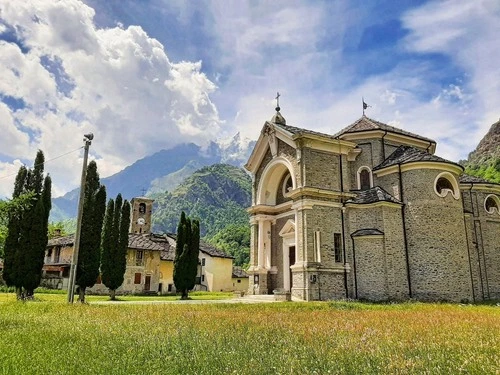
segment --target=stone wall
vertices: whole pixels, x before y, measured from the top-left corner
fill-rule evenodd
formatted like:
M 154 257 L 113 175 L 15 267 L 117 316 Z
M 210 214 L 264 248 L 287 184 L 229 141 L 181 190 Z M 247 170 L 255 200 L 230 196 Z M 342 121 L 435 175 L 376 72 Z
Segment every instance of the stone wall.
M 402 173 L 405 209 L 406 227 L 410 268 L 410 277 L 412 293 L 412 297 L 421 300 L 449 300 L 453 301 L 472 300 L 472 290 L 464 223 L 462 203 L 461 199 L 456 200 L 451 194 L 441 197 L 434 192 L 434 182 L 437 176 L 442 171 L 433 169 L 415 169 Z
M 305 166 L 304 180 L 303 181 L 304 186 L 313 187 L 329 190 L 339 190 L 340 183 L 339 176 L 339 160 L 338 155 L 332 153 L 310 149 L 305 147 L 302 151 L 302 162 Z
M 357 283 L 357 297 L 361 299 L 374 300 L 388 300 L 387 273 L 387 267 L 384 246 L 384 240 L 383 236 L 364 236 L 354 238 L 355 254 L 355 265 L 353 265 Z
M 468 246 L 474 291 L 475 300 L 500 299 L 500 216 L 497 212 L 489 213 L 485 210 L 484 203 L 487 197 L 495 192 L 481 187 L 473 186 L 472 189 L 467 188 L 462 190 L 463 203 L 465 213 L 465 220 L 467 228 Z

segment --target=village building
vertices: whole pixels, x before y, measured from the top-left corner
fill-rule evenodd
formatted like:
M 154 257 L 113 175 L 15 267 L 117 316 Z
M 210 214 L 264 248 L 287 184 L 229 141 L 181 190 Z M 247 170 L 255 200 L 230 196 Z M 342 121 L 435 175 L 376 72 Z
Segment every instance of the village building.
M 122 286 L 117 289 L 117 294 L 169 294 L 175 292 L 173 277 L 174 262 L 176 242 L 176 234 L 157 234 L 151 233 L 151 220 L 153 205 L 153 200 L 146 197 L 138 197 L 131 200 L 131 221 L 126 260 L 126 269 Z M 226 291 L 241 290 L 244 284 L 248 289 L 248 277 L 245 285 L 243 273 L 233 270 L 233 257 L 214 247 L 201 241 L 199 259 L 198 274 L 194 290 L 213 291 Z M 62 289 L 67 288 L 74 243 L 74 235 L 58 236 L 49 240 L 47 247 L 43 271 L 42 285 L 53 288 Z M 108 290 L 99 278 L 94 286 L 88 289 L 89 293 L 102 294 L 107 294 Z
M 434 155 L 437 146 L 434 140 L 376 121 L 365 116 L 333 135 L 325 134 L 288 125 L 278 106 L 274 117 L 265 123 L 246 167 L 252 175 L 252 205 L 249 209 L 251 228 L 250 268 L 246 271 L 250 276 L 249 294 L 270 294 L 284 291 L 301 300 L 322 300 L 347 298 L 373 300 L 427 300 L 478 301 L 500 298 L 500 185 L 463 174 L 463 166 Z

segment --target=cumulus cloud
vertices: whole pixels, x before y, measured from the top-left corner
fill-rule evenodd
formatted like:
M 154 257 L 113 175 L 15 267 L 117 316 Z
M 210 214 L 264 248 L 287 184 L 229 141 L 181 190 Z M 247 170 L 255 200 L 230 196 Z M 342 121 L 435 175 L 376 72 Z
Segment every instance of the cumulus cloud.
M 162 44 L 149 36 L 140 26 L 99 28 L 94 23 L 95 10 L 76 0 L 15 2 L 7 0 L 0 0 L 1 33 L 10 32 L 14 37 L 0 43 L 0 64 L 3 73 L 0 82 L 0 96 L 12 98 L 16 102 L 8 107 L 0 105 L 2 128 L 9 135 L 1 140 L 1 152 L 6 160 L 21 159 L 29 161 L 40 147 L 49 159 L 81 146 L 83 133 L 93 132 L 96 138 L 91 148 L 92 157 L 97 158 L 102 176 L 116 172 L 139 158 L 158 150 L 185 141 L 202 144 L 214 138 L 221 125 L 218 112 L 211 99 L 216 87 L 202 71 L 201 62 L 171 62 Z M 46 168 L 52 175 L 56 191 L 62 192 L 74 186 L 80 173 L 78 156 L 71 155 L 72 159 L 58 160 Z M 3 173 L 9 168 L 4 164 Z

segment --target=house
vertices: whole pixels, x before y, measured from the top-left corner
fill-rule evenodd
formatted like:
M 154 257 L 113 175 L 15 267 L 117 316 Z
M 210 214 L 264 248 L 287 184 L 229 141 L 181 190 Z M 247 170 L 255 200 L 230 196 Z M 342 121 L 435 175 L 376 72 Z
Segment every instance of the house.
M 126 269 L 122 286 L 117 289 L 117 294 L 141 294 L 145 293 L 164 294 L 175 292 L 173 277 L 173 264 L 175 256 L 176 234 L 157 234 L 151 233 L 151 220 L 153 200 L 145 197 L 138 197 L 131 200 L 131 221 L 127 252 Z M 197 283 L 195 290 L 216 291 L 233 291 L 232 277 L 233 257 L 214 247 L 201 241 L 200 246 L 199 265 Z M 42 286 L 60 289 L 67 288 L 74 242 L 74 235 L 55 237 L 48 242 L 43 270 Z M 107 294 L 108 290 L 99 278 L 93 287 L 88 289 L 89 293 Z
M 232 290 L 234 291 L 247 292 L 249 285 L 249 279 L 248 275 L 242 267 L 233 266 L 232 275 Z
M 269 294 L 282 288 L 301 300 L 323 300 L 348 298 L 372 300 L 427 300 L 478 301 L 500 298 L 500 185 L 465 175 L 461 165 L 435 155 L 436 141 L 371 119 L 365 115 L 333 136 L 288 125 L 278 106 L 272 120 L 266 122 L 245 168 L 252 174 L 252 206 L 248 209 L 251 216 L 250 283 L 248 293 L 253 294 Z

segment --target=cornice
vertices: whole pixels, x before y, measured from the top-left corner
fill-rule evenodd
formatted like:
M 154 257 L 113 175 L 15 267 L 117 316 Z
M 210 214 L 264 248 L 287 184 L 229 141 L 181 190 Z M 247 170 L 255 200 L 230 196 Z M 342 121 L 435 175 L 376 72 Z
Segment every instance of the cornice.
M 399 164 L 402 172 L 419 169 L 431 169 L 436 170 L 445 171 L 459 175 L 463 172 L 463 168 L 458 165 L 445 162 L 433 161 L 416 161 L 402 164 Z M 387 167 L 372 172 L 378 177 L 381 177 L 390 174 L 398 172 L 398 164 Z

